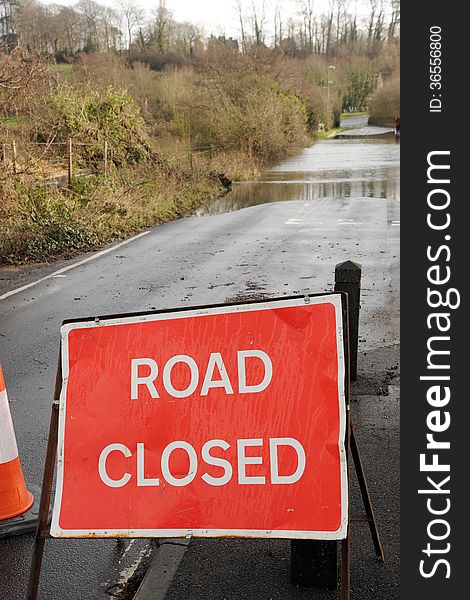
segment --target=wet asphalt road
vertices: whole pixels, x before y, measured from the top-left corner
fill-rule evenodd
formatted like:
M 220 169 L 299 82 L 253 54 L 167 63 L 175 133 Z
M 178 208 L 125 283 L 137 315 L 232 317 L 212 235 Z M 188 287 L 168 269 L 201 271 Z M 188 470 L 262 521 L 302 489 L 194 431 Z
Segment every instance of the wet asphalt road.
M 371 487 L 379 499 L 391 561 L 387 567 L 374 563 L 372 548 L 362 525 L 357 540 L 365 560 L 373 560 L 371 570 L 360 558 L 352 577 L 361 582 L 352 598 L 398 598 L 397 463 L 397 408 L 385 419 L 382 409 L 374 419 L 378 387 L 390 384 L 390 370 L 397 362 L 399 297 L 398 274 L 399 203 L 392 198 L 371 196 L 327 197 L 304 197 L 251 206 L 232 212 L 199 216 L 160 226 L 134 241 L 74 269 L 0 301 L 0 352 L 26 480 L 39 485 L 41 481 L 58 349 L 60 323 L 66 318 L 71 318 L 204 304 L 332 290 L 335 264 L 348 258 L 363 264 L 362 323 L 359 351 L 365 365 L 356 392 L 370 409 L 365 413 L 366 454 L 371 476 Z M 234 600 L 238 598 L 305 598 L 309 595 L 288 585 L 288 542 L 265 542 L 193 541 L 170 592 L 170 599 L 208 598 Z M 152 543 L 138 540 L 119 544 L 112 540 L 56 541 L 47 541 L 41 586 L 41 599 L 105 600 L 128 597 L 127 583 L 143 568 L 152 552 Z M 30 535 L 0 541 L 0 597 L 4 600 L 23 598 L 26 587 L 32 541 Z M 28 270 L 0 272 L 0 295 L 74 261 Z M 386 396 L 392 408 L 397 396 L 392 385 Z M 386 475 L 379 457 L 385 453 L 389 464 Z M 313 597 L 335 599 L 336 595 L 321 593 Z

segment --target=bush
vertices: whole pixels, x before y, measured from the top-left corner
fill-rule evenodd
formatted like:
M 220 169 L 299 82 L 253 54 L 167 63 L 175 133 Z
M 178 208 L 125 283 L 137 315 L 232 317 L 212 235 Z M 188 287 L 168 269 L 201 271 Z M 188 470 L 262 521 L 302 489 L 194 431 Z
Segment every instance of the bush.
M 106 179 L 101 176 L 76 177 L 69 189 L 40 184 L 33 180 L 8 179 L 0 182 L 0 231 L 0 264 L 18 264 L 30 261 L 44 261 L 54 257 L 71 255 L 133 234 L 143 229 L 171 219 L 188 216 L 206 200 L 221 193 L 223 186 L 218 175 L 211 172 L 208 167 L 198 169 L 197 177 L 175 165 L 157 169 L 148 164 L 119 170 L 110 178 Z
M 36 124 L 35 138 L 39 142 L 47 142 L 51 141 L 65 144 L 70 137 L 74 141 L 75 154 L 81 161 L 82 165 L 91 166 L 103 160 L 104 140 L 108 141 L 112 162 L 117 166 L 141 163 L 145 161 L 157 159 L 156 153 L 151 147 L 144 129 L 143 119 L 128 92 L 119 92 L 110 87 L 104 92 L 87 89 L 78 91 L 74 86 L 66 85 L 46 99 L 44 109 Z
M 150 51 L 138 52 L 134 51 L 129 54 L 127 58 L 128 63 L 131 65 L 138 63 L 143 63 L 149 66 L 150 69 L 156 71 L 162 71 L 166 68 L 171 67 L 182 67 L 186 62 L 183 56 L 173 53 L 169 53 L 163 54 L 156 51 Z
M 196 147 L 215 147 L 230 150 L 240 150 L 263 161 L 275 160 L 300 148 L 308 141 L 309 110 L 305 101 L 296 89 L 290 87 L 281 77 L 277 77 L 272 63 L 275 57 L 271 54 L 268 58 L 240 54 L 229 49 L 215 47 L 196 70 L 185 69 L 181 71 L 162 74 L 160 82 L 161 88 L 160 112 L 161 118 L 176 124 L 179 135 Z
M 47 58 L 34 55 L 24 49 L 17 47 L 11 53 L 5 52 L 4 47 L 0 52 L 0 110 L 6 115 L 9 113 L 27 109 L 28 105 L 32 98 L 42 90 L 46 83 L 47 73 Z
M 4 183 L 0 188 L 0 192 L 5 201 L 0 212 L 0 222 L 2 226 L 2 237 L 0 241 L 0 264 L 7 264 L 21 262 L 25 260 L 44 260 L 51 256 L 59 254 L 66 249 L 73 253 L 97 244 L 100 239 L 96 232 L 77 216 L 72 198 L 66 199 L 59 191 L 35 184 L 28 184 L 18 181 Z
M 375 125 L 390 126 L 394 126 L 394 117 L 400 114 L 400 85 L 398 79 L 394 79 L 375 91 L 370 100 L 370 112 L 369 123 Z

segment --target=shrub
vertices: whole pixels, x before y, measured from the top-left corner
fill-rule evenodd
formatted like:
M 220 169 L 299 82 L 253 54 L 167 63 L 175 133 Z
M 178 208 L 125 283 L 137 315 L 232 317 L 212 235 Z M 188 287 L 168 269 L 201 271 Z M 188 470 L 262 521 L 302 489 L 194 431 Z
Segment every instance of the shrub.
M 160 112 L 161 118 L 174 123 L 180 136 L 189 141 L 193 146 L 222 148 L 226 150 L 243 150 L 249 157 L 253 155 L 263 161 L 275 160 L 300 148 L 307 142 L 310 114 L 306 103 L 297 89 L 286 84 L 283 77 L 277 76 L 272 63 L 274 59 L 272 54 L 260 58 L 241 54 L 225 48 L 214 48 L 195 71 L 190 69 L 162 74 L 160 81 L 161 89 Z
M 65 144 L 70 137 L 75 143 L 75 155 L 87 166 L 92 166 L 103 159 L 104 141 L 108 140 L 112 161 L 115 165 L 136 164 L 146 161 L 157 159 L 156 153 L 151 147 L 144 129 L 143 119 L 129 94 L 109 88 L 104 92 L 87 89 L 78 91 L 74 86 L 66 85 L 46 99 L 44 109 L 37 122 L 35 135 L 36 141 L 43 142 L 53 141 Z
M 67 249 L 69 253 L 85 249 L 96 244 L 99 240 L 97 233 L 84 221 L 82 222 L 76 212 L 72 198 L 67 199 L 57 190 L 32 183 L 28 184 L 18 180 L 3 183 L 0 187 L 0 192 L 5 201 L 0 212 L 0 221 L 2 225 L 2 237 L 0 241 L 0 264 L 16 263 L 26 260 L 42 260 L 60 253 Z
M 374 125 L 393 126 L 395 116 L 400 114 L 400 86 L 398 78 L 388 82 L 374 92 L 370 100 L 370 112 L 369 123 Z
M 151 163 L 117 170 L 112 178 L 105 179 L 101 176 L 77 177 L 72 182 L 71 189 L 59 188 L 24 179 L 9 179 L 0 181 L 0 230 L 0 264 L 17 264 L 30 261 L 42 261 L 59 256 L 68 256 L 133 234 L 142 229 L 167 220 L 189 215 L 207 199 L 222 192 L 223 186 L 218 175 L 211 172 L 207 167 L 198 169 L 197 177 L 176 165 L 155 169 Z

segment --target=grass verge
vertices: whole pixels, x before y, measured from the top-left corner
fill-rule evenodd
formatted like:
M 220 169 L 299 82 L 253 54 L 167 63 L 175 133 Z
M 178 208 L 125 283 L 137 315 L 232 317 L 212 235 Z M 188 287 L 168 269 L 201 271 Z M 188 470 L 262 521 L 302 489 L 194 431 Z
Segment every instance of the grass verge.
M 189 215 L 208 198 L 222 194 L 226 189 L 219 175 L 212 170 L 199 165 L 191 172 L 176 165 L 156 166 L 147 165 L 137 168 L 116 170 L 108 179 L 98 175 L 74 178 L 70 189 L 54 187 L 25 179 L 8 179 L 0 182 L 0 194 L 3 200 L 0 210 L 0 222 L 2 230 L 0 241 L 0 265 L 23 264 L 29 262 L 41 262 L 70 256 L 132 235 L 148 227 L 171 220 Z
M 348 129 L 343 127 L 338 127 L 340 128 L 332 128 L 328 130 L 324 131 L 320 131 L 316 134 L 316 138 L 319 139 L 327 139 L 334 138 L 337 134 L 341 132 L 345 129 Z

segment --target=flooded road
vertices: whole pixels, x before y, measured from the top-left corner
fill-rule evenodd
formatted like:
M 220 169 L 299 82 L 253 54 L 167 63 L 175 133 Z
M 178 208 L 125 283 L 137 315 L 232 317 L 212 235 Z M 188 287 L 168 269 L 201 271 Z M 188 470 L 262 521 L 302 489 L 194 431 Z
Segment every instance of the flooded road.
M 201 208 L 197 214 L 201 216 L 237 210 L 251 206 L 272 202 L 294 200 L 310 201 L 323 198 L 334 198 L 341 199 L 353 197 L 382 198 L 400 201 L 399 174 L 399 146 L 390 134 L 376 137 L 371 137 L 344 139 L 321 139 L 298 155 L 282 162 L 264 172 L 259 180 L 243 182 L 233 184 L 233 190 L 225 197 L 212 201 Z
M 54 384 L 61 321 L 91 315 L 120 314 L 322 292 L 333 290 L 335 265 L 346 260 L 358 261 L 363 267 L 359 347 L 361 387 L 368 390 L 366 400 L 378 404 L 376 391 L 395 366 L 389 354 L 399 344 L 399 147 L 390 136 L 375 137 L 319 140 L 299 154 L 266 171 L 258 181 L 236 184 L 231 194 L 212 202 L 198 216 L 174 221 L 148 230 L 105 251 L 36 268 L 27 288 L 23 277 L 9 278 L 9 295 L 0 300 L 0 355 L 8 388 L 17 442 L 22 454 L 22 467 L 28 484 L 40 486 Z M 276 540 L 242 543 L 226 539 L 192 543 L 166 600 L 186 600 L 268 598 L 275 600 L 307 600 L 312 591 L 289 585 L 289 543 Z M 41 582 L 41 598 L 53 600 L 123 600 L 131 595 L 134 573 L 141 575 L 153 550 L 148 540 L 126 540 L 61 540 L 47 545 Z M 368 528 L 356 528 L 352 569 L 356 597 L 365 600 L 390 600 L 398 598 L 397 476 L 389 476 L 396 463 L 397 436 L 391 442 L 389 421 L 377 424 L 367 412 L 370 434 L 365 430 L 365 463 L 372 468 L 371 491 L 378 499 L 377 514 L 384 536 L 387 565 L 369 561 L 362 548 L 369 548 Z M 17 600 L 24 597 L 28 579 L 32 542 L 32 535 L 0 540 L 0 600 Z M 380 394 L 380 407 L 396 396 Z M 333 600 L 335 593 L 321 596 Z M 379 380 L 376 365 L 382 365 Z

